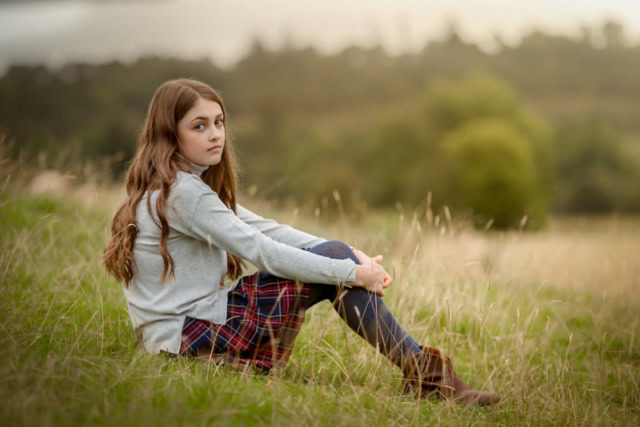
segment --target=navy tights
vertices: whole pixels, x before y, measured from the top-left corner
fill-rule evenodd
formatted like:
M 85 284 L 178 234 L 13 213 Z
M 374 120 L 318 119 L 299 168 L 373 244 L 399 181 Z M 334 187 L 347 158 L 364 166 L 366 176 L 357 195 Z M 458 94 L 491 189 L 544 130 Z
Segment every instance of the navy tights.
M 375 293 L 371 293 L 360 287 L 346 288 L 324 284 L 307 283 L 310 288 L 310 293 L 304 308 L 308 308 L 324 300 L 329 300 L 342 319 L 346 322 L 349 327 L 373 346 L 379 348 L 381 352 L 394 363 L 401 367 L 404 359 L 421 351 L 417 343 L 398 323 L 384 303 L 381 297 Z M 337 241 L 328 241 L 311 248 L 303 249 L 316 254 L 335 259 L 352 259 L 356 264 L 360 264 L 358 259 L 347 244 Z

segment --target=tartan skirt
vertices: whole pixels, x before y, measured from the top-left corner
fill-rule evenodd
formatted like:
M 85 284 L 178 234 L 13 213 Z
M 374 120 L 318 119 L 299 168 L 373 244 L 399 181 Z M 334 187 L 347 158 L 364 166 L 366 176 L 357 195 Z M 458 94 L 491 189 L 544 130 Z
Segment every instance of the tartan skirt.
M 211 358 L 237 367 L 249 365 L 264 374 L 274 367 L 286 366 L 296 338 L 304 320 L 304 304 L 309 294 L 309 286 L 303 283 L 261 272 L 242 277 L 236 286 L 228 293 L 227 314 L 226 324 L 221 325 L 213 324 L 207 321 L 187 317 L 183 327 L 180 353 L 186 356 Z

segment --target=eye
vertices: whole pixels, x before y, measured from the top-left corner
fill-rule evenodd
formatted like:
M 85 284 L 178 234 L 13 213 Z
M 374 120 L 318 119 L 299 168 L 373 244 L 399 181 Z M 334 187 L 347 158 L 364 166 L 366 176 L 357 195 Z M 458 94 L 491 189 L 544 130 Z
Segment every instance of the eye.
M 199 123 L 195 125 L 194 128 L 194 129 L 199 130 L 203 129 L 202 128 L 198 128 L 198 126 L 203 126 L 204 128 L 204 124 L 203 123 Z
M 224 123 L 223 119 L 218 119 L 215 122 L 215 124 L 216 126 L 220 126 L 224 124 Z

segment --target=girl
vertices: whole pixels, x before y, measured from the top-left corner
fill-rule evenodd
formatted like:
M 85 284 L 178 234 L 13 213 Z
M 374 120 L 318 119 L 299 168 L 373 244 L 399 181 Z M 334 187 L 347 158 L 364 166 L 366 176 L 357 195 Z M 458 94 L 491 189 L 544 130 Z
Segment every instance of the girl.
M 233 147 L 226 134 L 227 114 L 221 97 L 206 84 L 188 79 L 178 79 L 161 84 L 151 101 L 137 151 L 126 177 L 126 199 L 113 218 L 110 237 L 104 256 L 105 269 L 123 284 L 131 321 L 136 335 L 147 352 L 220 359 L 235 365 L 248 364 L 263 372 L 286 363 L 307 309 L 320 301 L 329 300 L 347 325 L 403 370 L 404 391 L 424 396 L 432 394 L 462 403 L 492 404 L 500 400 L 496 394 L 473 390 L 456 375 L 449 359 L 434 348 L 418 345 L 397 322 L 381 299 L 392 280 L 380 264 L 382 255 L 373 258 L 339 241 L 329 241 L 261 217 L 236 202 L 236 165 Z M 242 277 L 243 258 L 258 266 L 259 273 Z M 224 277 L 241 280 L 234 286 L 224 286 Z

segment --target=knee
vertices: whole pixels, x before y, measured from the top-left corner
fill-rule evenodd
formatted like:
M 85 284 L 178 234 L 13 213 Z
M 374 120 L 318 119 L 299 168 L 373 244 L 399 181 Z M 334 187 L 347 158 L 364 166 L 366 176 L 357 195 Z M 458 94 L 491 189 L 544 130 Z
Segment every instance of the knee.
M 353 260 L 359 265 L 359 261 L 349 246 L 343 242 L 338 240 L 331 240 L 318 245 L 310 249 L 310 251 L 316 254 L 335 259 L 345 259 L 349 258 Z

